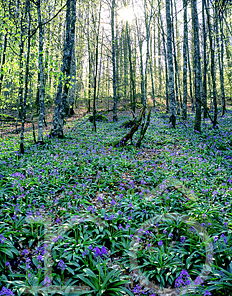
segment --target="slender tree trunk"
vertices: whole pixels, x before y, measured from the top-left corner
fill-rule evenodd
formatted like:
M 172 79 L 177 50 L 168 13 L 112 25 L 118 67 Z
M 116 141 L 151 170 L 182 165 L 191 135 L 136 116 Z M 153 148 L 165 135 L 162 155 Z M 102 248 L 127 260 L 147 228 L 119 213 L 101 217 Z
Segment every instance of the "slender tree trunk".
M 103 59 L 102 60 L 103 52 L 103 39 L 104 29 L 103 27 L 102 34 L 101 46 L 100 59 L 100 64 L 99 69 L 100 67 L 98 74 L 97 92 L 96 97 L 97 101 L 96 107 L 96 111 L 98 107 L 99 91 L 101 78 L 101 73 L 103 72 L 104 74 L 104 68 L 102 71 Z M 101 95 L 102 97 L 102 92 Z
M 31 25 L 30 3 L 30 2 L 31 1 L 27 0 L 25 6 L 25 10 L 29 9 L 28 10 L 28 42 L 26 60 L 25 78 L 24 93 L 24 98 L 22 104 L 23 109 L 22 116 L 21 130 L 20 141 L 20 153 L 23 154 L 24 154 L 24 131 L 26 116 L 26 106 L 28 91 L 28 85 L 29 69 L 30 53 L 31 39 L 30 35 L 31 35 L 30 29 Z M 21 45 L 23 48 L 23 38 L 21 33 Z M 24 16 L 21 16 L 21 30 L 22 28 L 22 17 Z M 26 12 L 25 15 L 27 14 Z
M 124 96 L 125 100 L 127 96 L 128 78 L 128 49 L 127 44 L 128 46 L 127 37 L 126 27 L 124 27 L 123 44 L 124 58 L 123 56 L 124 60 Z
M 230 46 L 230 36 L 228 27 L 226 25 L 225 30 L 225 47 L 226 51 L 227 67 L 227 75 L 230 85 L 230 94 L 232 97 L 232 54 Z M 222 36 L 224 36 L 223 34 Z
M 117 121 L 118 120 L 117 115 L 117 89 L 116 72 L 116 61 L 115 44 L 116 40 L 115 39 L 115 33 L 114 29 L 115 23 L 115 0 L 112 0 L 111 15 L 111 25 L 112 43 L 112 55 L 113 73 L 113 121 Z
M 71 85 L 68 94 L 68 105 L 69 109 L 68 116 L 70 116 L 74 115 L 74 105 L 76 89 L 76 60 L 75 47 L 73 47 L 72 53 L 71 70 Z
M 169 84 L 168 67 L 168 62 L 166 48 L 166 43 L 164 31 L 163 26 L 162 17 L 160 11 L 160 5 L 159 8 L 159 13 L 160 25 L 162 33 L 163 45 L 163 49 L 165 64 L 165 75 L 166 81 L 165 85 L 166 91 L 166 113 L 168 113 L 170 109 L 169 104 Z
M 203 82 L 202 95 L 204 107 L 203 113 L 203 117 L 206 118 L 207 118 L 208 114 L 207 116 L 207 37 L 205 25 L 205 0 L 202 0 L 202 14 L 203 32 Z
M 188 60 L 188 64 L 189 80 L 189 84 L 190 96 L 192 111 L 193 113 L 195 110 L 194 100 L 193 97 L 193 93 L 192 78 L 191 62 L 190 60 L 189 45 L 187 42 L 187 50 Z
M 138 39 L 139 45 L 140 61 L 140 69 L 141 83 L 140 81 L 141 85 L 141 102 L 143 105 L 144 99 L 144 78 L 143 61 L 143 55 L 142 51 L 143 45 L 143 41 L 139 35 L 141 34 L 138 31 L 137 33 L 139 40 Z
M 97 28 L 96 27 L 96 23 L 94 23 L 95 30 L 96 34 L 96 40 L 95 59 L 95 63 L 94 80 L 94 89 L 93 106 L 93 129 L 95 133 L 97 131 L 96 122 L 96 104 L 97 86 L 97 82 L 98 64 L 98 54 L 99 48 L 98 50 L 99 44 L 99 34 L 100 24 L 101 6 L 101 1 L 100 4 L 99 14 L 98 18 L 99 22 Z
M 197 5 L 197 1 L 195 0 L 191 0 L 192 20 L 193 31 L 194 45 L 194 61 L 195 91 L 196 109 L 194 130 L 198 131 L 199 133 L 201 130 L 201 96 L 202 98 L 201 89 L 201 70 L 200 55 L 199 34 L 199 25 L 198 20 Z
M 226 110 L 225 104 L 225 100 L 224 81 L 224 73 L 223 68 L 224 70 L 223 64 L 223 60 L 224 48 L 223 44 L 222 39 L 221 40 L 221 44 L 220 46 L 219 37 L 219 33 L 218 24 L 219 20 L 217 19 L 220 17 L 216 16 L 215 23 L 216 35 L 216 39 L 218 55 L 219 70 L 220 76 L 221 95 L 222 105 L 222 116 L 224 115 Z M 222 37 L 223 33 L 223 26 L 221 26 L 220 28 L 221 39 Z
M 188 35 L 187 16 L 187 0 L 183 0 L 184 16 L 184 31 L 183 50 L 183 102 L 182 115 L 182 119 L 185 120 L 187 119 L 187 49 Z
M 172 0 L 170 1 L 171 5 L 171 23 L 172 29 L 171 27 L 172 35 L 173 53 L 174 63 L 175 69 L 174 73 L 175 91 L 175 96 L 177 107 L 177 114 L 180 115 L 180 101 L 179 97 L 178 80 L 178 66 L 176 54 L 175 36 L 174 35 L 174 21 Z
M 45 108 L 44 103 L 45 85 L 44 78 L 43 59 L 43 33 L 41 15 L 41 0 L 37 0 L 37 11 L 39 30 L 39 68 L 40 78 L 39 97 L 39 107 L 40 105 L 39 112 L 39 119 L 38 138 L 38 143 L 43 143 L 43 128 L 44 116 Z
M 132 93 L 131 91 L 132 98 L 132 102 L 135 102 L 135 89 L 134 76 L 133 71 L 132 56 L 131 49 L 130 38 L 130 34 L 128 24 L 128 22 L 126 22 L 127 39 L 129 55 L 130 74 L 130 79 L 131 87 Z M 132 109 L 135 114 L 135 104 L 132 104 Z
M 162 91 L 162 75 L 161 60 L 161 34 L 160 25 L 158 28 L 158 63 L 159 79 L 159 94 L 161 97 Z
M 4 74 L 3 71 L 4 73 L 3 68 L 6 60 L 6 56 L 7 40 L 7 33 L 5 33 L 4 38 L 3 52 L 2 56 L 2 60 L 0 72 L 0 96 L 1 94 L 2 87 Z
M 174 83 L 174 76 L 173 61 L 172 42 L 172 27 L 170 9 L 170 0 L 166 0 L 166 13 L 167 33 L 167 54 L 168 58 L 169 78 L 169 91 L 170 111 L 170 121 L 172 125 L 174 129 L 176 125 L 176 104 L 175 100 Z
M 212 32 L 210 16 L 208 7 L 208 3 L 207 6 L 205 1 L 205 4 L 207 17 L 208 31 L 210 44 L 211 62 L 211 74 L 213 89 L 213 108 L 214 113 L 213 120 L 213 127 L 216 127 L 217 121 L 217 116 L 218 112 L 217 105 L 217 99 L 216 84 L 215 65 L 215 53 L 213 43 Z M 204 1 L 206 0 L 202 0 Z

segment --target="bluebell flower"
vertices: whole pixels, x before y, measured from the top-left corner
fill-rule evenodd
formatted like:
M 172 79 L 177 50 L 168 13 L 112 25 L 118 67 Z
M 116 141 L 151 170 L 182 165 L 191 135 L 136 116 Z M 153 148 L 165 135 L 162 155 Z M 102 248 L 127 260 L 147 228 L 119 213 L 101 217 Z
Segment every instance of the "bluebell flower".
M 1 296 L 4 295 L 9 296 L 13 296 L 14 294 L 11 290 L 6 288 L 7 287 L 3 287 L 1 291 L 0 290 L 0 294 Z
M 67 267 L 67 266 L 64 262 L 63 260 L 60 260 L 58 264 L 58 269 L 62 269 L 64 271 Z
M 158 243 L 159 246 L 162 246 L 163 244 L 162 240 L 161 239 Z
M 4 242 L 6 239 L 1 233 L 0 238 L 0 242 L 3 243 L 4 243 Z
M 51 283 L 51 280 L 47 275 L 44 280 L 43 286 L 44 285 L 45 287 L 45 284 L 48 288 L 49 287 Z

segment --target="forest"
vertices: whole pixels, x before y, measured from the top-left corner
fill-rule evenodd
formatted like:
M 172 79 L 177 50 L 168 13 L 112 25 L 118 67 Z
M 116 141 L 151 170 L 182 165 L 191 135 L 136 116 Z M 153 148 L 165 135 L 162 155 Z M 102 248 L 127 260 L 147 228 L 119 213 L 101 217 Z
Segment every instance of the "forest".
M 232 296 L 232 0 L 0 0 L 0 295 L 13 296 L 35 295 L 138 296 L 195 296 Z

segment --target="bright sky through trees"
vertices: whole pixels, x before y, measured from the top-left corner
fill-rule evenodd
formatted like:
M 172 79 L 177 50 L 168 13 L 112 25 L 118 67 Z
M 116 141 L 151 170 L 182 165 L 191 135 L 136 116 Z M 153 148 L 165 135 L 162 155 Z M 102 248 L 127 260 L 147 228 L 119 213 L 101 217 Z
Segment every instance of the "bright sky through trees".
M 118 11 L 119 16 L 122 20 L 127 21 L 131 24 L 134 18 L 135 18 L 134 13 L 134 11 L 132 7 L 130 6 L 126 6 L 128 7 L 125 7 L 119 10 Z

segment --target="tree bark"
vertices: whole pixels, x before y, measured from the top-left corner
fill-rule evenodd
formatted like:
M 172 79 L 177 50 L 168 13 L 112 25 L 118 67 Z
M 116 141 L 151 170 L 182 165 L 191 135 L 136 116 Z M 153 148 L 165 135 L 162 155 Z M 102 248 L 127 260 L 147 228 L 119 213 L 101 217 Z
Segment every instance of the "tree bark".
M 117 121 L 118 120 L 117 115 L 117 89 L 116 72 L 116 61 L 115 44 L 116 40 L 115 39 L 115 33 L 114 29 L 115 23 L 115 0 L 112 0 L 111 15 L 111 25 L 112 43 L 112 55 L 113 73 L 113 121 Z
M 75 33 L 76 11 L 76 0 L 67 0 L 66 21 L 66 33 L 63 53 L 63 57 L 61 73 L 59 80 L 55 102 L 55 108 L 53 118 L 53 124 L 52 129 L 50 135 L 60 138 L 63 138 L 63 131 L 64 119 L 66 114 L 67 106 L 67 102 L 68 92 L 70 84 L 70 74 L 71 66 L 72 52 L 74 44 Z M 64 82 L 64 88 L 63 85 L 63 80 Z
M 204 107 L 203 116 L 205 118 L 207 118 L 207 80 L 207 37 L 205 25 L 205 0 L 202 0 L 202 14 L 203 32 L 203 83 L 202 94 Z
M 43 143 L 43 128 L 44 116 L 45 108 L 44 104 L 45 86 L 44 77 L 43 58 L 43 33 L 41 15 L 41 0 L 37 0 L 37 11 L 39 30 L 39 73 L 40 77 L 39 82 L 39 119 L 38 138 L 38 143 Z
M 166 0 L 166 13 L 167 33 L 167 54 L 168 58 L 169 78 L 169 91 L 170 111 L 170 121 L 172 125 L 174 129 L 176 125 L 176 105 L 174 87 L 174 76 L 173 61 L 172 42 L 172 26 L 171 22 L 170 5 L 170 0 Z
M 187 16 L 187 0 L 183 0 L 184 16 L 184 31 L 183 50 L 183 102 L 182 115 L 182 119 L 185 120 L 187 119 L 187 49 L 188 35 Z
M 1 94 L 2 87 L 4 74 L 3 68 L 6 60 L 6 56 L 7 40 L 7 33 L 5 33 L 4 38 L 3 52 L 2 56 L 2 60 L 0 72 L 0 96 Z
M 199 25 L 198 21 L 197 4 L 196 0 L 191 0 L 192 20 L 193 31 L 194 45 L 194 64 L 195 84 L 195 94 L 196 108 L 195 119 L 194 130 L 200 132 L 201 130 L 201 99 L 202 95 L 201 90 L 201 70 L 200 55 L 199 34 Z
M 215 53 L 213 43 L 212 32 L 210 16 L 208 6 L 205 1 L 205 4 L 207 17 L 208 31 L 210 44 L 211 62 L 211 74 L 213 89 L 213 114 L 214 112 L 213 120 L 213 127 L 216 127 L 217 121 L 218 108 L 217 107 L 217 99 L 216 84 L 215 65 Z M 204 1 L 206 0 L 202 0 Z
M 26 118 L 26 106 L 28 91 L 28 85 L 29 69 L 30 53 L 31 39 L 30 34 L 31 36 L 30 28 L 31 30 L 31 21 L 30 6 L 30 2 L 31 1 L 27 0 L 25 4 L 25 10 L 29 9 L 28 10 L 28 42 L 26 60 L 25 78 L 24 93 L 24 97 L 22 103 L 22 120 L 21 125 L 20 144 L 20 153 L 23 154 L 24 154 L 24 129 Z M 21 27 L 22 31 L 21 36 L 21 46 L 23 49 L 23 28 L 22 30 L 23 22 L 23 17 L 21 14 Z M 25 12 L 25 15 L 27 15 L 27 12 Z

